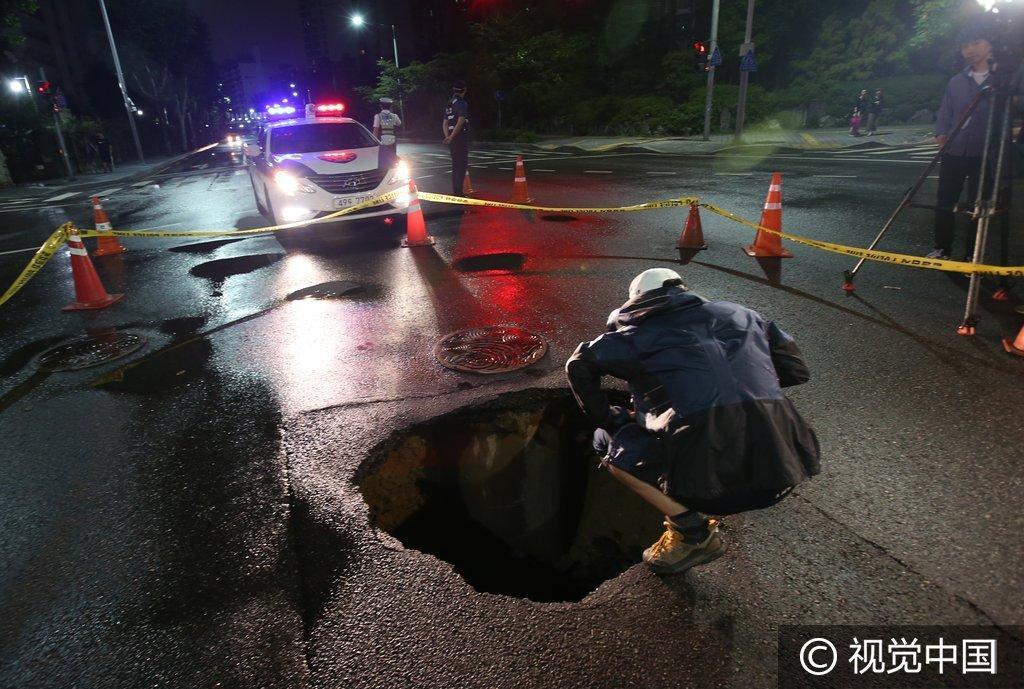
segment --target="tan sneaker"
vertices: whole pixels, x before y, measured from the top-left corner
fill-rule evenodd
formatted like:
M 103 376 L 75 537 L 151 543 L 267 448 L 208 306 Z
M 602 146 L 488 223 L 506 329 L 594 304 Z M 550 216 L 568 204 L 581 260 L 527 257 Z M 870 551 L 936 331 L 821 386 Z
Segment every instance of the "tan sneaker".
M 665 520 L 666 531 L 658 541 L 643 552 L 643 560 L 656 572 L 660 574 L 679 573 L 695 566 L 711 562 L 725 553 L 725 548 L 718 534 L 718 524 L 713 520 L 709 523 L 710 535 L 702 543 L 693 544 L 685 542 L 683 536 L 672 523 Z

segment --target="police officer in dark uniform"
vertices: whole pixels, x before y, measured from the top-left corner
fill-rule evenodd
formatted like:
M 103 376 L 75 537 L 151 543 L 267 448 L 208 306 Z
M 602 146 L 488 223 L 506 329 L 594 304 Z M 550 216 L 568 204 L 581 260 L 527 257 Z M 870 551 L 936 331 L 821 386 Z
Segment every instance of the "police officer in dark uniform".
M 450 149 L 452 165 L 452 194 L 456 196 L 462 196 L 462 185 L 468 166 L 469 140 L 469 121 L 468 104 L 465 99 L 467 87 L 464 80 L 456 80 L 452 86 L 453 95 L 446 108 L 442 126 L 444 142 Z

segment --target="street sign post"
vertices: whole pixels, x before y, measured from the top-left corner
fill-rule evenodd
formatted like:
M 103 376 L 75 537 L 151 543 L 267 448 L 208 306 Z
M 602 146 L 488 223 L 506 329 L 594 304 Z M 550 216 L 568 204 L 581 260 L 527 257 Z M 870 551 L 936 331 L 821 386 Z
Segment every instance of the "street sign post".
M 752 49 L 741 56 L 740 67 L 741 72 L 752 72 L 757 71 L 757 64 L 754 51 Z
M 722 62 L 722 58 L 721 53 L 718 46 L 716 45 L 711 55 L 709 63 L 711 67 L 717 67 L 721 66 Z

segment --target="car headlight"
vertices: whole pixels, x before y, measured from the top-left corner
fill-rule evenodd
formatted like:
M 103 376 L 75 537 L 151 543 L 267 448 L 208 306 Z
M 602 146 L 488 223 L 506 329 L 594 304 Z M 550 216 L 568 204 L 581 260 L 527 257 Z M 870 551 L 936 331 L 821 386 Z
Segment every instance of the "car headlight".
M 293 195 L 298 192 L 311 193 L 315 191 L 312 187 L 301 181 L 298 177 L 291 173 L 283 170 L 279 170 L 274 173 L 273 179 L 276 185 L 284 192 L 289 195 Z
M 411 178 L 411 171 L 408 162 L 404 160 L 400 160 L 392 169 L 387 182 L 389 184 L 395 184 L 400 183 L 407 184 Z

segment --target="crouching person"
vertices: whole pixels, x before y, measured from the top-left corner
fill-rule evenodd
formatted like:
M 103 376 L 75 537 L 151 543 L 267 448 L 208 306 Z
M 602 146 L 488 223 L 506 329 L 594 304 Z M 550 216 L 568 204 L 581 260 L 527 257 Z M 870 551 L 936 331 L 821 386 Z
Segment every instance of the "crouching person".
M 711 302 L 688 290 L 677 272 L 657 267 L 639 274 L 629 286 L 629 300 L 611 316 L 606 333 L 591 342 L 581 343 L 565 365 L 570 387 L 585 415 L 596 425 L 595 446 L 612 475 L 664 515 L 666 530 L 660 540 L 645 551 L 642 558 L 658 573 L 677 573 L 715 559 L 725 552 L 716 520 L 707 518 L 764 508 L 778 503 L 796 486 L 819 472 L 819 446 L 816 436 L 780 388 L 807 382 L 810 374 L 793 339 L 751 309 L 725 301 Z M 633 410 L 611 406 L 600 384 L 605 374 L 626 381 L 632 396 Z

